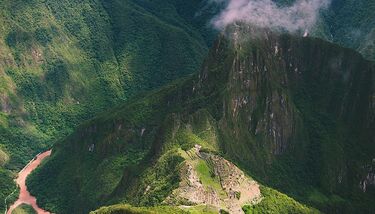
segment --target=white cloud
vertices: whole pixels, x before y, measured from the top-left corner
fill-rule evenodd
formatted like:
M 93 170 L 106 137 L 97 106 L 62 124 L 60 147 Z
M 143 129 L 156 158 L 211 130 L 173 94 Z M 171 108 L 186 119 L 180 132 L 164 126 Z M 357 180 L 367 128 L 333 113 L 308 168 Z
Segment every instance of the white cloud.
M 293 32 L 300 30 L 307 31 L 311 29 L 318 19 L 320 10 L 328 8 L 330 0 L 296 0 L 294 4 L 287 6 L 281 7 L 271 0 L 210 0 L 219 3 L 226 2 L 226 7 L 212 20 L 212 24 L 217 28 L 221 29 L 231 24 L 239 21 L 248 23 L 259 27 L 263 27 L 281 29 Z

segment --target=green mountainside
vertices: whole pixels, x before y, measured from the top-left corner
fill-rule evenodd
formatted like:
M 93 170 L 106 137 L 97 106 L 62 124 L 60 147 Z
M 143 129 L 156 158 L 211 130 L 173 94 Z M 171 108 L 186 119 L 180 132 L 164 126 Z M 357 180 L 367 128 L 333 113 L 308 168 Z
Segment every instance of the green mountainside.
M 220 155 L 233 162 L 260 183 L 282 191 L 304 203 L 329 213 L 368 213 L 374 209 L 373 163 L 374 145 L 374 63 L 366 60 L 358 53 L 315 38 L 299 38 L 287 35 L 280 35 L 264 30 L 245 27 L 227 29 L 227 34 L 241 35 L 247 39 L 238 41 L 233 37 L 222 36 L 216 41 L 198 74 L 180 80 L 138 99 L 134 99 L 81 125 L 73 134 L 55 144 L 51 158 L 28 179 L 28 185 L 42 207 L 58 213 L 85 213 L 100 206 L 122 202 L 140 206 L 156 206 L 162 204 L 175 204 L 190 205 L 186 200 L 170 202 L 166 200 L 181 181 L 180 168 L 186 160 L 179 151 L 187 151 L 195 145 L 201 145 L 203 151 Z M 261 192 L 265 199 L 258 204 L 243 208 L 249 212 L 267 210 L 275 212 L 290 212 L 301 213 L 298 203 L 285 199 L 273 190 L 261 187 Z
M 0 201 L 4 200 L 15 188 L 13 180 L 17 172 L 37 153 L 50 147 L 58 140 L 54 148 L 63 148 L 44 167 L 58 167 L 52 170 L 60 180 L 72 175 L 53 190 L 41 190 L 36 176 L 32 177 L 35 192 L 47 191 L 51 199 L 41 199 L 44 206 L 52 210 L 66 211 L 79 208 L 78 203 L 83 203 L 82 212 L 121 201 L 139 206 L 145 206 L 140 198 L 123 198 L 124 192 L 133 191 L 122 186 L 124 182 L 136 182 L 136 176 L 150 168 L 150 160 L 157 161 L 166 151 L 159 151 L 161 146 L 154 146 L 159 131 L 165 131 L 159 124 L 175 112 L 188 127 L 187 118 L 196 112 L 206 112 L 218 132 L 216 147 L 210 149 L 220 153 L 239 166 L 258 181 L 286 193 L 304 203 L 329 212 L 339 212 L 345 208 L 363 207 L 371 201 L 366 195 L 371 195 L 375 166 L 371 155 L 374 150 L 369 142 L 374 141 L 371 131 L 373 124 L 373 113 L 368 113 L 374 104 L 364 102 L 366 95 L 373 96 L 373 83 L 366 83 L 374 77 L 371 71 L 367 79 L 345 73 L 345 79 L 352 78 L 350 86 L 330 80 L 334 75 L 315 81 L 318 76 L 304 76 L 305 82 L 297 84 L 295 79 L 287 81 L 289 89 L 276 92 L 288 98 L 293 97 L 286 116 L 280 116 L 277 122 L 281 129 L 274 132 L 278 138 L 264 134 L 270 126 L 262 113 L 269 107 L 270 92 L 263 88 L 258 95 L 250 94 L 254 106 L 244 114 L 236 110 L 250 101 L 225 88 L 236 82 L 220 75 L 229 71 L 229 62 L 216 79 L 205 80 L 205 87 L 199 90 L 204 72 L 176 82 L 150 95 L 147 91 L 153 90 L 199 70 L 203 60 L 217 34 L 208 23 L 225 5 L 224 1 L 180 0 L 0 0 L 0 19 L 2 24 L 0 30 Z M 367 59 L 375 59 L 375 3 L 371 0 L 333 0 L 330 9 L 322 12 L 322 18 L 312 35 L 357 50 Z M 126 142 L 142 142 L 114 149 L 112 143 L 118 139 L 109 137 L 113 127 L 105 127 L 106 133 L 93 128 L 89 135 L 89 147 L 101 141 L 110 142 L 111 146 L 104 146 L 106 162 L 101 162 L 104 156 L 80 157 L 80 150 L 67 153 L 64 144 L 75 142 L 82 143 L 82 136 L 74 136 L 91 123 L 99 124 L 109 118 L 116 120 L 123 117 L 130 118 L 133 122 L 127 125 Z M 326 70 L 320 64 L 352 70 L 362 70 L 369 64 L 356 55 L 343 59 L 341 53 L 336 56 L 338 61 L 326 61 L 326 53 L 310 52 L 312 47 L 297 47 L 302 50 L 294 55 L 308 59 L 297 69 Z M 167 178 L 163 181 L 168 191 L 156 195 L 151 205 L 158 205 L 171 191 L 171 183 L 177 184 L 175 178 Z M 262 79 L 262 87 L 280 88 L 278 76 L 272 75 Z M 197 137 L 181 135 L 172 140 L 159 139 L 163 145 L 170 141 L 196 141 Z M 211 53 L 202 69 L 209 65 L 219 64 Z M 82 125 L 70 136 L 79 124 L 103 111 L 102 115 Z M 261 43 L 259 49 L 269 54 L 273 47 Z M 228 48 L 227 57 L 238 49 L 242 50 L 243 46 Z M 147 140 L 137 138 L 133 132 L 143 133 L 148 136 Z M 117 114 L 106 110 L 124 102 L 123 106 L 117 108 Z M 232 118 L 226 113 L 228 106 L 236 111 Z M 275 0 L 281 4 L 291 4 L 292 0 Z M 316 46 L 330 46 L 320 40 L 316 40 Z M 73 153 L 72 161 L 81 160 L 82 164 L 64 159 Z M 264 56 L 264 60 L 272 64 L 276 59 Z M 62 187 L 72 191 L 59 196 Z M 356 194 L 359 185 L 367 194 Z M 82 169 L 102 166 L 94 172 Z M 62 167 L 66 176 L 54 172 Z M 288 147 L 300 141 L 301 148 Z M 273 70 L 281 70 L 276 65 L 267 65 Z M 284 113 L 278 109 L 273 111 L 273 115 Z M 130 180 L 121 179 L 127 172 Z M 338 164 L 333 171 L 329 164 Z M 200 91 L 198 96 L 189 90 Z M 246 125 L 246 117 L 253 121 Z M 4 209 L 4 204 L 0 203 L 0 212 Z M 150 150 L 156 150 L 157 154 L 150 154 Z M 255 164 L 260 160 L 268 164 Z M 126 113 L 134 116 L 118 116 Z M 57 181 L 49 178 L 51 184 Z M 198 144 L 203 144 L 199 136 Z M 75 198 L 82 200 L 70 202 Z M 99 191 L 93 194 L 95 187 Z
M 344 46 L 355 49 L 362 53 L 366 58 L 374 60 L 375 58 L 375 46 L 374 42 L 375 36 L 374 37 L 375 29 L 375 2 L 371 0 L 332 0 L 330 9 L 324 13 L 325 33 L 325 37 L 330 40 Z
M 204 24 L 208 21 L 202 16 L 193 17 L 191 13 L 199 7 L 199 0 L 185 3 L 181 1 L 149 0 L 136 1 L 130 0 L 86 0 L 82 1 L 68 0 L 1 0 L 0 5 L 0 19 L 2 24 L 0 31 L 0 179 L 10 181 L 13 176 L 8 170 L 18 171 L 37 153 L 50 146 L 57 139 L 70 133 L 79 123 L 95 114 L 116 104 L 121 103 L 140 92 L 149 90 L 160 86 L 182 76 L 189 74 L 197 70 L 207 52 L 207 46 L 210 42 L 211 32 Z M 5 181 L 0 191 L 0 201 L 14 189 L 14 184 Z M 0 212 L 4 208 L 4 204 L 0 202 Z M 187 11 L 183 15 L 180 11 Z
M 375 60 L 375 1 L 371 0 L 322 0 L 330 3 L 328 9 L 320 11 L 320 16 L 316 24 L 313 28 L 310 33 L 312 36 L 321 38 L 338 44 L 342 46 L 357 50 L 359 52 L 366 58 L 371 60 Z M 272 0 L 282 7 L 291 5 L 297 0 Z
M 167 82 L 195 71 L 199 66 L 207 48 L 206 43 L 196 27 L 178 14 L 173 4 L 160 4 L 154 1 L 89 1 L 85 2 L 65 1 L 15 0 L 17 1 L 1 1 L 1 17 L 3 24 L 0 34 L 2 39 L 1 44 L 1 110 L 2 144 L 11 155 L 11 168 L 19 168 L 30 156 L 24 155 L 25 151 L 39 150 L 54 139 L 70 131 L 81 121 L 90 117 L 95 113 L 127 99 L 138 92 L 157 87 Z

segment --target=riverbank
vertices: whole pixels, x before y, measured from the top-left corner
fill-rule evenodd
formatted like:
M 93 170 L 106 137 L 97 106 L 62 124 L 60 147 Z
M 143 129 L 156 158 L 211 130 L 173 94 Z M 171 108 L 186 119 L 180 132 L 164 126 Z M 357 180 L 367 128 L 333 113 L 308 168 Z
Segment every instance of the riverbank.
M 28 204 L 33 207 L 34 210 L 39 214 L 50 214 L 50 212 L 44 210 L 38 206 L 36 202 L 36 198 L 29 193 L 27 189 L 26 182 L 27 176 L 40 165 L 43 160 L 51 155 L 52 150 L 47 151 L 39 154 L 24 167 L 18 174 L 18 176 L 16 180 L 15 180 L 20 189 L 20 193 L 18 198 L 15 203 L 11 205 L 9 209 L 7 210 L 6 214 L 12 214 L 12 211 L 16 208 L 22 204 Z

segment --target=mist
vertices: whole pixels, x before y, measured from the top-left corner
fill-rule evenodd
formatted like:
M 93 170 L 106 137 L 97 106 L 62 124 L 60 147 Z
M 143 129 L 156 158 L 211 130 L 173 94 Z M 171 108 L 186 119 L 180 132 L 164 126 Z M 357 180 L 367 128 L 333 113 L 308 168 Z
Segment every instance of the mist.
M 260 27 L 284 30 L 291 32 L 301 31 L 304 32 L 309 32 L 311 28 L 315 25 L 319 18 L 320 11 L 328 8 L 331 0 L 296 0 L 292 5 L 281 7 L 271 0 L 209 0 L 219 3 L 226 3 L 226 5 L 222 11 L 212 20 L 212 24 L 218 29 L 222 29 L 231 24 L 238 22 L 243 22 Z

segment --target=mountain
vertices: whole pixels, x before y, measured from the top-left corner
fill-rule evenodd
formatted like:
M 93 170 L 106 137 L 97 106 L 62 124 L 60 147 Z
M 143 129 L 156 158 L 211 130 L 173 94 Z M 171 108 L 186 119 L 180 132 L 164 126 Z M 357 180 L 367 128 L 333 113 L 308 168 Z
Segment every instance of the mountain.
M 322 1 L 308 1 L 309 3 L 314 2 L 328 2 L 330 6 L 326 9 L 322 9 L 319 13 L 319 17 L 316 24 L 310 31 L 310 35 L 338 44 L 342 46 L 357 50 L 359 52 L 367 59 L 371 60 L 375 60 L 375 47 L 374 43 L 375 25 L 375 2 L 371 0 L 324 0 Z M 297 0 L 273 0 L 271 1 L 276 2 L 280 8 L 293 5 Z M 307 4 L 305 10 L 309 10 Z
M 39 149 L 51 139 L 70 131 L 83 119 L 91 117 L 94 113 L 127 99 L 138 92 L 157 87 L 167 82 L 195 71 L 199 66 L 207 50 L 207 44 L 197 28 L 190 22 L 179 16 L 174 5 L 166 3 L 160 4 L 154 1 L 90 1 L 84 2 L 68 1 L 49 1 L 29 0 L 25 1 L 2 1 L 1 18 L 4 25 L 1 32 L 2 41 L 1 92 L 1 125 L 3 130 L 11 133 L 3 134 L 1 139 L 6 148 L 12 154 L 11 165 L 22 166 L 21 156 L 9 144 L 16 140 L 17 150 Z
M 51 158 L 28 179 L 28 186 L 43 207 L 58 213 L 84 213 L 100 206 L 122 202 L 140 206 L 153 206 L 163 204 L 177 204 L 190 205 L 190 201 L 180 200 L 171 202 L 167 200 L 179 187 L 184 178 L 181 174 L 181 168 L 188 159 L 181 154 L 200 144 L 204 152 L 222 157 L 234 163 L 248 175 L 265 186 L 261 188 L 264 203 L 274 207 L 277 200 L 268 204 L 266 199 L 273 200 L 267 193 L 268 186 L 286 193 L 301 202 L 329 213 L 368 213 L 374 208 L 373 163 L 374 143 L 374 63 L 366 60 L 356 52 L 316 38 L 302 38 L 245 26 L 233 26 L 215 42 L 199 73 L 173 83 L 138 99 L 134 99 L 83 124 L 71 135 L 54 145 Z M 303 205 L 299 205 L 274 212 L 290 212 Z M 261 211 L 264 207 L 261 203 L 249 207 Z M 215 168 L 215 163 L 205 167 Z
M 117 104 L 135 102 L 134 97 L 146 96 L 146 91 L 154 89 L 197 70 L 217 34 L 209 25 L 209 21 L 225 7 L 225 1 L 181 0 L 84 0 L 80 1 L 68 0 L 57 1 L 53 0 L 1 0 L 0 5 L 0 18 L 3 24 L 0 30 L 0 197 L 1 202 L 16 188 L 12 180 L 15 176 L 15 172 L 21 169 L 36 153 L 49 147 L 57 140 L 70 134 L 83 121 Z M 357 50 L 368 59 L 374 59 L 375 17 L 373 0 L 333 0 L 329 10 L 321 12 L 322 18 L 311 35 Z M 252 168 L 250 174 L 259 174 L 259 181 L 267 181 L 270 185 L 288 193 L 288 188 L 278 181 L 273 182 L 265 176 L 267 168 L 261 170 Z M 310 200 L 324 204 L 337 198 L 327 194 L 322 190 L 312 188 Z M 363 166 L 370 172 L 367 179 L 362 179 L 360 184 L 363 188 L 370 183 L 374 166 L 367 161 Z M 302 191 L 290 193 L 296 198 L 306 198 Z M 276 0 L 281 5 L 292 4 L 293 0 Z M 5 207 L 0 202 L 0 211 Z
M 69 0 L 1 0 L 0 5 L 0 18 L 2 25 L 0 33 L 0 178 L 8 181 L 1 183 L 0 198 L 2 202 L 15 186 L 11 181 L 13 176 L 11 171 L 18 171 L 38 152 L 52 145 L 55 140 L 72 132 L 79 123 L 116 104 L 121 103 L 141 92 L 156 88 L 175 79 L 196 71 L 207 52 L 207 47 L 213 36 L 213 31 L 206 27 L 206 17 L 193 15 L 202 1 L 190 1 L 186 3 L 182 1 L 118 0 L 85 0 L 81 1 Z M 4 205 L 0 203 L 0 211 Z
M 362 53 L 366 58 L 374 60 L 375 58 L 374 34 L 375 30 L 375 2 L 370 0 L 332 0 L 331 5 L 329 10 L 323 13 L 325 38 L 344 46 L 355 49 Z

